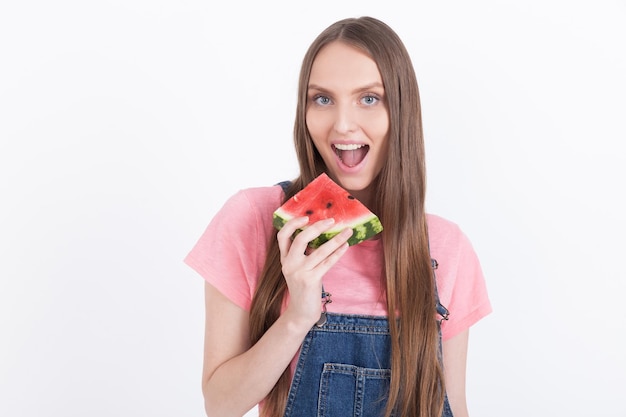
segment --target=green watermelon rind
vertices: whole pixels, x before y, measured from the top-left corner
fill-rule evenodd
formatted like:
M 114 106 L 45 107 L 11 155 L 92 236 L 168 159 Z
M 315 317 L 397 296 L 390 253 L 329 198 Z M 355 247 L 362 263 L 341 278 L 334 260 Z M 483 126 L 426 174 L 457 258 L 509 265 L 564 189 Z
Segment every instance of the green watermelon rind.
M 313 248 L 317 248 L 332 238 L 344 229 L 348 227 L 353 230 L 352 236 L 348 239 L 347 243 L 351 246 L 358 244 L 373 237 L 382 231 L 383 227 L 379 219 L 374 213 L 368 215 L 354 220 L 349 223 L 343 222 L 337 224 L 331 229 L 321 234 L 316 238 L 308 243 L 309 247 Z M 280 230 L 287 221 L 291 220 L 292 216 L 288 215 L 279 208 L 273 213 L 273 224 L 276 229 Z M 292 238 L 305 229 L 303 227 L 295 232 Z

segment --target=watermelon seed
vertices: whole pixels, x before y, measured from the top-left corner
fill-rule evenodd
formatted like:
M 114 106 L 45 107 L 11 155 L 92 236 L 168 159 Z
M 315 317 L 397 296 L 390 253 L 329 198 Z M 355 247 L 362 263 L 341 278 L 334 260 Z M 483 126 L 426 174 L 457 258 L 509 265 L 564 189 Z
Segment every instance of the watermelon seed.
M 348 195 L 347 198 L 353 200 L 355 199 L 355 197 L 351 195 Z
M 313 214 L 313 210 L 308 210 L 304 213 L 307 215 L 311 215 Z
M 326 206 L 327 210 L 328 209 L 332 207 L 332 202 L 328 202 Z

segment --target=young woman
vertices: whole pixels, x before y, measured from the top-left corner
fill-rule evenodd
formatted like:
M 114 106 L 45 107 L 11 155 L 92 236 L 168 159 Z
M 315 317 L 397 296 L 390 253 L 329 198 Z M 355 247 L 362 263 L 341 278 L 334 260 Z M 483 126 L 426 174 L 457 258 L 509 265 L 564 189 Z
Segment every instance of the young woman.
M 491 311 L 480 264 L 467 238 L 454 223 L 425 212 L 425 162 L 418 87 L 411 60 L 400 38 L 386 24 L 374 18 L 366 17 L 338 21 L 322 32 L 306 52 L 301 69 L 294 136 L 301 175 L 286 184 L 241 190 L 228 200 L 184 261 L 206 279 L 206 333 L 202 385 L 207 416 L 241 416 L 259 403 L 260 416 L 400 416 L 405 417 L 468 416 L 465 397 L 465 371 L 469 327 Z M 315 250 L 307 250 L 307 243 L 332 226 L 332 219 L 309 224 L 308 218 L 293 218 L 278 233 L 272 226 L 272 211 L 322 173 L 326 173 L 379 216 L 385 230 L 376 238 L 348 248 L 349 228 Z M 305 230 L 292 239 L 293 231 L 306 225 Z M 329 312 L 320 321 L 322 308 Z

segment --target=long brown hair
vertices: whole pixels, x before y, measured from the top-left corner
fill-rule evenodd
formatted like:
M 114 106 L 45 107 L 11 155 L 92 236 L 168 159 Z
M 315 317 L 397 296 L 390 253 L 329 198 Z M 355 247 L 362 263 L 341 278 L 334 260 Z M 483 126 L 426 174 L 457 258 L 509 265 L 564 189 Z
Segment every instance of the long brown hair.
M 311 68 L 318 51 L 329 43 L 336 41 L 344 42 L 367 53 L 377 64 L 383 80 L 390 119 L 388 159 L 375 181 L 374 192 L 377 197 L 371 208 L 379 216 L 384 227 L 381 238 L 384 252 L 384 271 L 388 317 L 394 318 L 399 311 L 398 320 L 389 319 L 391 338 L 391 378 L 386 417 L 394 412 L 404 417 L 430 417 L 441 416 L 445 393 L 442 368 L 438 357 L 439 342 L 437 322 L 435 318 L 435 290 L 430 259 L 425 211 L 424 207 L 426 183 L 425 159 L 419 93 L 415 72 L 406 48 L 395 32 L 385 23 L 370 17 L 343 19 L 331 25 L 316 38 L 306 53 L 301 67 L 294 133 L 294 141 L 300 168 L 300 176 L 294 180 L 284 199 L 286 200 L 327 169 L 321 156 L 317 151 L 306 127 L 307 90 Z M 281 269 L 279 249 L 275 237 L 269 243 L 267 259 L 254 296 L 250 313 L 250 333 L 252 343 L 256 343 L 279 316 L 286 289 L 286 285 Z M 263 417 L 278 417 L 284 413 L 291 377 L 289 367 L 267 397 L 261 411 Z

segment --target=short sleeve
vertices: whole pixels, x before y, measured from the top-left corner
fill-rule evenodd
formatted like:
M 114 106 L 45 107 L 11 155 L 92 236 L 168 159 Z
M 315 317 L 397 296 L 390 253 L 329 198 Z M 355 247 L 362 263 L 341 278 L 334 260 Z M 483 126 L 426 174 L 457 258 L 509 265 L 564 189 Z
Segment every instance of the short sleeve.
M 251 200 L 250 194 L 243 190 L 230 197 L 213 218 L 199 239 L 183 261 L 201 275 L 205 280 L 242 309 L 249 310 L 259 274 L 265 259 L 267 244 L 267 229 L 268 219 L 263 218 L 269 216 L 269 226 L 271 230 L 271 213 L 260 212 L 259 207 Z
M 440 301 L 448 310 L 450 314 L 448 320 L 442 322 L 442 338 L 446 340 L 451 338 L 467 329 L 492 312 L 486 284 L 481 265 L 478 257 L 470 241 L 457 225 L 439 218 L 434 221 L 436 233 L 431 238 L 432 256 L 436 258 L 439 265 L 437 270 L 435 271 Z

